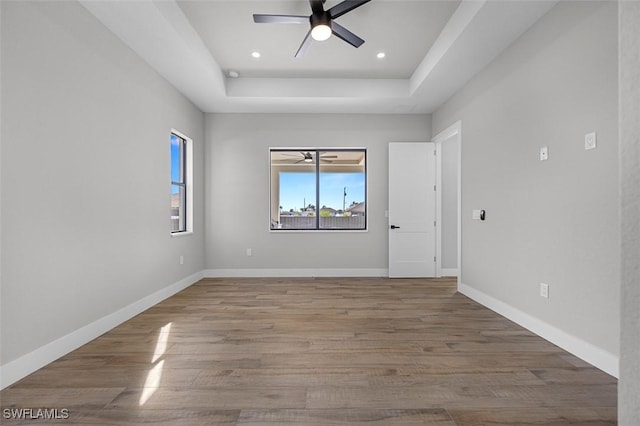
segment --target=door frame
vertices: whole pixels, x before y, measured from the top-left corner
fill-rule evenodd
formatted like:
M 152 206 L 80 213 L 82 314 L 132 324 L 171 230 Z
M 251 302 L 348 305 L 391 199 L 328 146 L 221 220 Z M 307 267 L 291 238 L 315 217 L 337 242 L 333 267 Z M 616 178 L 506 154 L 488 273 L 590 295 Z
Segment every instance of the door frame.
M 458 135 L 459 139 L 459 145 L 457 163 L 457 276 L 458 282 L 462 282 L 462 181 L 462 122 L 459 120 L 434 136 L 432 140 L 436 147 L 436 253 L 436 277 L 442 277 L 442 229 L 441 225 L 442 217 L 442 144 L 448 139 L 454 136 Z

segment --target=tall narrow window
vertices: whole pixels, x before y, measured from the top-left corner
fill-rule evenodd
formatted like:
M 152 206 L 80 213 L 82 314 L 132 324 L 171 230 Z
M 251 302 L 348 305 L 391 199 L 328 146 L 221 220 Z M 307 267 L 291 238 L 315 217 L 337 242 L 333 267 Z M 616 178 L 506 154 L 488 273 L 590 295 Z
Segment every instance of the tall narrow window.
M 271 149 L 271 230 L 366 230 L 366 149 L 308 149 Z
M 171 137 L 171 233 L 174 234 L 191 231 L 191 192 L 190 188 L 191 170 L 191 140 L 183 136 L 176 132 L 172 132 Z

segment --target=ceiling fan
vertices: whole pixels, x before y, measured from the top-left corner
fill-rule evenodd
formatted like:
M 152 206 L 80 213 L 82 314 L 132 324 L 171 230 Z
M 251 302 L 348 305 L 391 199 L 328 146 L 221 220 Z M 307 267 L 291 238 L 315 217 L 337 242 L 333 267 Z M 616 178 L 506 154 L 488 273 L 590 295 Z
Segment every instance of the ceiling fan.
M 348 43 L 357 48 L 363 44 L 365 41 L 333 20 L 337 18 L 370 1 L 371 0 L 345 0 L 325 11 L 323 5 L 326 0 L 309 0 L 312 11 L 311 16 L 254 14 L 253 17 L 255 23 L 275 23 L 298 24 L 310 24 L 310 28 L 298 50 L 295 55 L 296 58 L 302 57 L 308 49 L 311 43 L 311 39 L 319 41 L 323 41 L 329 38 L 333 34 Z
M 314 160 L 312 152 L 304 152 L 302 151 L 298 154 L 302 154 L 302 159 L 299 155 L 287 154 L 281 154 L 284 156 L 296 158 L 299 158 L 299 160 L 294 162 L 294 164 L 303 163 L 313 163 Z M 319 158 L 321 162 L 328 163 L 332 163 L 332 161 L 327 159 L 335 159 L 339 157 L 336 155 L 326 155 L 320 154 Z

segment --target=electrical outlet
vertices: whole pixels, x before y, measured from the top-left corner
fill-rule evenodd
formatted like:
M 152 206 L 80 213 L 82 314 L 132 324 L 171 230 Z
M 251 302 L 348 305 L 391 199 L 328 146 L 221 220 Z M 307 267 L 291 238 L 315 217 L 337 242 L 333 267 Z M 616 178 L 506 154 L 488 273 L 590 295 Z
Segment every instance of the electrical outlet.
M 540 283 L 540 296 L 544 298 L 549 298 L 549 285 L 545 283 Z
M 179 260 L 180 265 L 183 265 L 184 263 L 184 256 L 182 255 L 180 255 Z
M 252 250 L 251 248 L 247 248 L 246 251 L 246 256 L 250 257 L 251 255 L 252 257 Z

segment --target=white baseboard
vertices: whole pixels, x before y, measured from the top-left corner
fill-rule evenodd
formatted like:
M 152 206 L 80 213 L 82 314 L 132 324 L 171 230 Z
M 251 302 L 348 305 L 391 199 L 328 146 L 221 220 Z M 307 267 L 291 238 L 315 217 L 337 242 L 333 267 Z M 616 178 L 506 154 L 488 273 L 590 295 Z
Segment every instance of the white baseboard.
M 457 277 L 458 275 L 458 269 L 456 268 L 443 268 L 440 270 L 441 276 L 446 277 Z
M 617 378 L 619 374 L 619 357 L 594 345 L 561 330 L 541 320 L 523 312 L 478 290 L 459 282 L 458 291 L 477 302 L 503 316 L 567 351 L 601 370 Z
M 202 272 L 198 272 L 139 300 L 113 313 L 99 319 L 10 362 L 0 366 L 0 389 L 7 387 L 64 355 L 76 349 L 142 312 L 195 283 L 203 277 Z
M 263 268 L 261 269 L 211 269 L 203 271 L 204 278 L 236 278 L 277 277 L 388 277 L 388 269 L 384 268 L 338 268 L 316 269 L 291 269 Z

